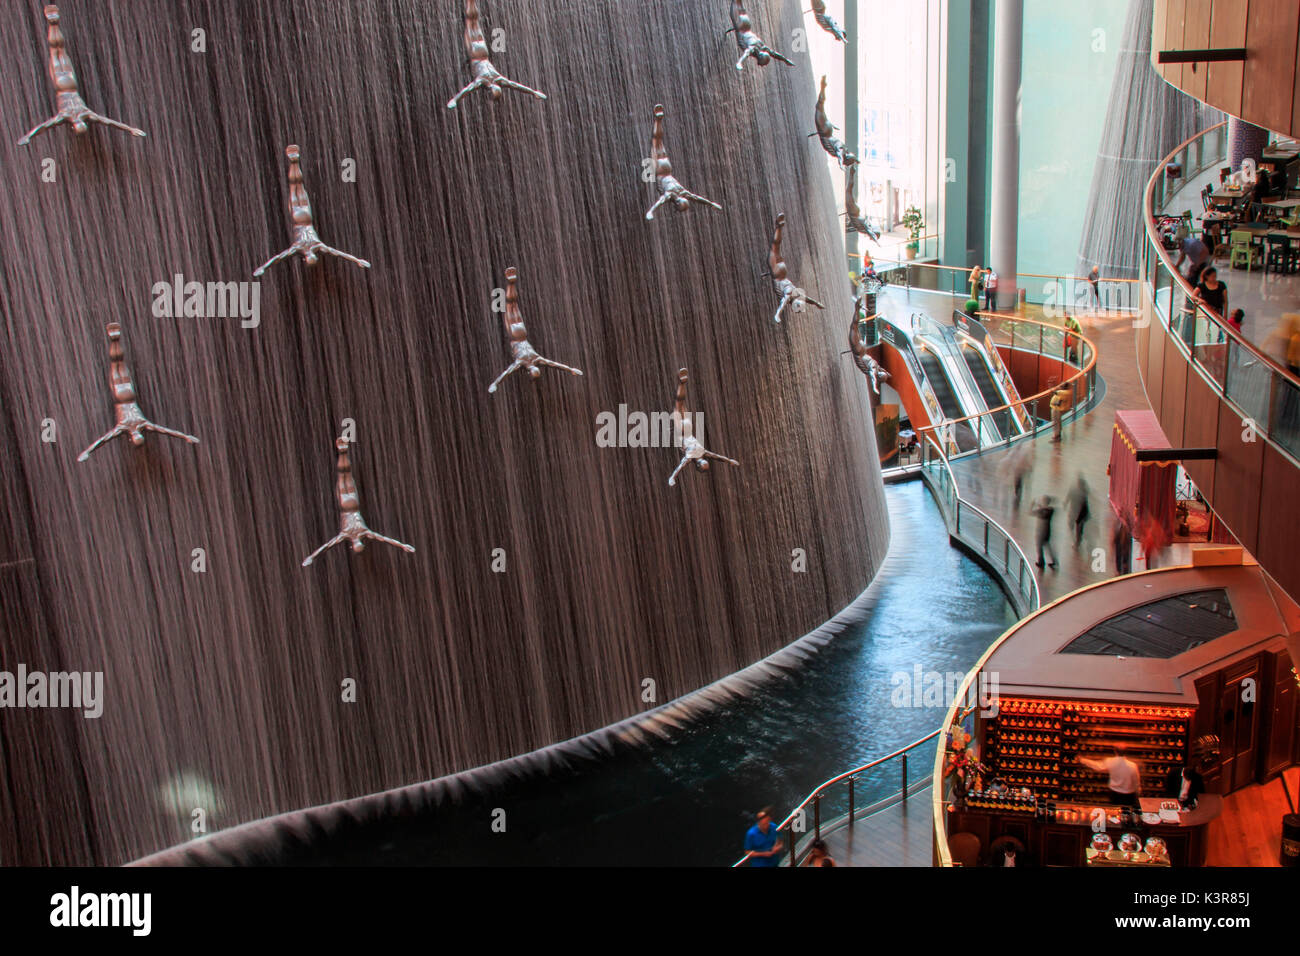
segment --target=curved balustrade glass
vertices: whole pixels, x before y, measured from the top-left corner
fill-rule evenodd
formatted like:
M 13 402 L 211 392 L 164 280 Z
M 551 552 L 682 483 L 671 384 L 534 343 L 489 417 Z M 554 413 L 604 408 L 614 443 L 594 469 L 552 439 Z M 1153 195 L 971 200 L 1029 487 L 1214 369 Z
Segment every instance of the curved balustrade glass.
M 1207 130 L 1182 145 L 1161 164 L 1149 182 L 1146 199 L 1143 283 L 1155 317 L 1170 330 L 1188 359 L 1257 432 L 1300 464 L 1300 378 L 1228 325 L 1224 318 L 1193 299 L 1191 283 L 1175 269 L 1172 253 L 1164 247 L 1156 217 L 1168 214 L 1168 206 L 1184 185 L 1211 167 L 1222 167 L 1226 160 L 1226 123 Z M 1172 165 L 1183 171 L 1177 179 L 1169 180 L 1166 170 Z M 1181 215 L 1184 209 L 1174 208 L 1172 215 Z M 1173 208 L 1185 205 L 1174 201 Z

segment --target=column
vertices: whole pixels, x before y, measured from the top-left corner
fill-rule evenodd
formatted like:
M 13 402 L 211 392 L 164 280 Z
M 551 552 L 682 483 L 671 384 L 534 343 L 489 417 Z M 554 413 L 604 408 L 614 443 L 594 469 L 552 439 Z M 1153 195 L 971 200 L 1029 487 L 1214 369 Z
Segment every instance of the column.
M 1243 160 L 1250 158 L 1258 165 L 1262 160 L 1262 152 L 1269 142 L 1270 134 L 1268 130 L 1254 125 L 1233 116 L 1228 116 L 1228 144 L 1227 153 L 1229 164 L 1234 172 L 1240 171 Z
M 1013 307 L 1018 296 L 1017 264 L 1019 141 L 1019 106 L 1021 79 L 1023 0 L 997 0 L 995 14 L 992 167 L 991 172 L 991 209 L 989 261 L 983 264 L 992 266 L 998 276 L 997 304 L 999 308 Z

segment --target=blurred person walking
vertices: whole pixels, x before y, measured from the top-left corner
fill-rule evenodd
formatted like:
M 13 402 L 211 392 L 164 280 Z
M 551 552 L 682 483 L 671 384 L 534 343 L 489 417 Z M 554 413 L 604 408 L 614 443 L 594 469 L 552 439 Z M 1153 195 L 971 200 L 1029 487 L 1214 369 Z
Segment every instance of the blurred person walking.
M 1079 474 L 1076 483 L 1067 496 L 1066 503 L 1071 522 L 1074 528 L 1074 546 L 1077 550 L 1082 542 L 1086 526 L 1090 516 L 1090 489 L 1083 475 Z
M 1055 510 L 1054 500 L 1051 496 L 1043 495 L 1035 501 L 1031 514 L 1038 519 L 1036 535 L 1037 555 L 1036 565 L 1040 568 L 1044 568 L 1044 549 L 1050 555 L 1051 559 L 1049 566 L 1055 569 L 1058 565 L 1057 555 L 1051 543 L 1052 529 L 1052 523 Z

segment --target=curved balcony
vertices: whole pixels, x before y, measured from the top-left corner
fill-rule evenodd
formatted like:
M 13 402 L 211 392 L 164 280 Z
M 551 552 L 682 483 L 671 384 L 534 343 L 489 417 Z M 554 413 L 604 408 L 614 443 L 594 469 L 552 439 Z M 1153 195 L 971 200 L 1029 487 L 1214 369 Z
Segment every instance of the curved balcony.
M 1147 397 L 1173 447 L 1187 449 L 1214 449 L 1214 458 L 1184 461 L 1184 468 L 1224 526 L 1291 596 L 1300 595 L 1300 557 L 1294 546 L 1300 527 L 1300 496 L 1294 494 L 1300 480 L 1300 379 L 1211 310 L 1194 301 L 1190 284 L 1176 269 L 1170 253 L 1163 247 L 1156 217 L 1168 211 L 1177 216 L 1189 207 L 1186 197 L 1200 173 L 1223 164 L 1226 150 L 1225 127 L 1222 123 L 1188 140 L 1161 162 L 1148 184 L 1144 209 L 1145 228 L 1142 282 L 1142 311 L 1137 330 L 1137 360 Z M 1177 164 L 1183 172 L 1179 180 L 1167 180 L 1166 164 Z M 1224 267 L 1224 277 L 1230 284 L 1239 273 Z
M 1152 47 L 1153 66 L 1168 83 L 1200 101 L 1266 129 L 1300 135 L 1300 87 L 1295 84 L 1300 67 L 1296 59 L 1297 39 L 1300 34 L 1300 7 L 1290 2 L 1243 2 L 1239 0 L 1154 0 Z M 1160 53 L 1166 53 L 1166 62 L 1161 62 Z

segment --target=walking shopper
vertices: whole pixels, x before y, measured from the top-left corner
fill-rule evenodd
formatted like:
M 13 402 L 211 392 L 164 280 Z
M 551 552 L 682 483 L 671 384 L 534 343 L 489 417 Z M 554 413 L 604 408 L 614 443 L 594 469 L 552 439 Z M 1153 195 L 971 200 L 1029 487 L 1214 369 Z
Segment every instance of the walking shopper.
M 984 278 L 985 298 L 985 312 L 991 312 L 995 310 L 997 303 L 997 295 L 998 277 L 995 271 L 990 268 L 985 274 Z
M 1052 524 L 1055 508 L 1054 501 L 1051 496 L 1044 495 L 1040 497 L 1031 512 L 1038 520 L 1036 536 L 1037 554 L 1036 564 L 1040 568 L 1044 568 L 1044 549 L 1051 556 L 1050 567 L 1054 568 L 1058 566 L 1057 556 L 1051 542 Z
M 1081 473 L 1075 485 L 1067 496 L 1067 507 L 1074 530 L 1074 546 L 1077 550 L 1082 542 L 1086 524 L 1090 517 L 1090 493 L 1088 484 Z

